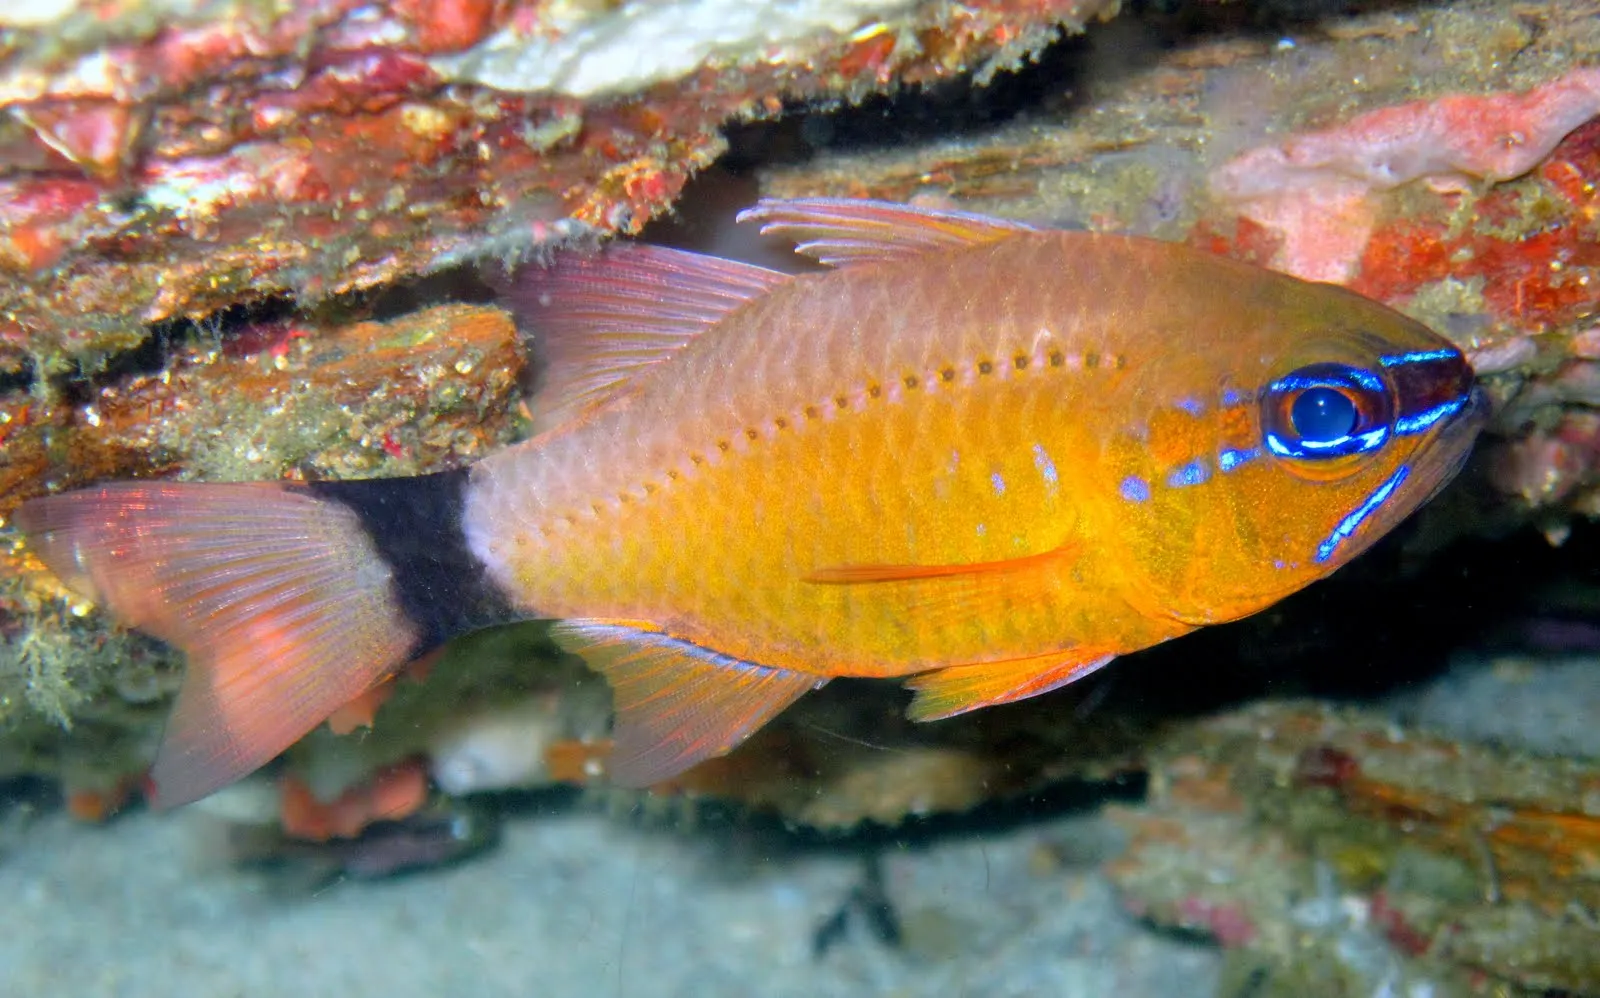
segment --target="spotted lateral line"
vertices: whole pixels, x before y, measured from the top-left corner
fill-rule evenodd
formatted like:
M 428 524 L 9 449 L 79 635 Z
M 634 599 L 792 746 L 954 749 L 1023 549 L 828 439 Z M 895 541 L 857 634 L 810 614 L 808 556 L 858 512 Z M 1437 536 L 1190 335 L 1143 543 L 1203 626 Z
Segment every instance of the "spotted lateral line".
M 1353 511 L 1343 519 L 1326 540 L 1319 545 L 1314 561 L 1324 562 L 1331 558 L 1340 543 L 1351 537 L 1364 521 L 1382 506 L 1409 474 L 1409 466 L 1402 465 L 1398 470 Z

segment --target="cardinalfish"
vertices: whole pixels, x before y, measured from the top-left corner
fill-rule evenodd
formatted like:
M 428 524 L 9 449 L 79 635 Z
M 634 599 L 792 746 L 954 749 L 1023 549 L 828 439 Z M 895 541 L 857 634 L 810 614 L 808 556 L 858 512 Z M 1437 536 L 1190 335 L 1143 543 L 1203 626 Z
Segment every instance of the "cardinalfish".
M 514 619 L 552 619 L 555 638 L 608 678 L 614 693 L 614 781 L 646 787 L 733 747 L 799 697 L 836 676 L 906 678 L 913 718 L 926 721 L 1044 693 L 1099 669 L 1114 657 L 1259 610 L 1344 565 L 1435 493 L 1462 466 L 1486 408 L 1463 354 L 1421 325 L 1360 296 L 1155 240 L 1034 228 L 1014 222 L 865 200 L 764 201 L 744 214 L 832 269 L 799 276 L 665 248 L 630 244 L 524 271 L 510 294 L 544 362 L 534 437 L 465 469 L 409 479 L 305 483 L 118 483 L 30 501 L 16 516 L 34 549 L 67 584 L 99 599 L 124 620 L 187 651 L 190 664 L 151 773 L 160 805 L 194 800 L 251 771 L 423 652 L 466 630 Z

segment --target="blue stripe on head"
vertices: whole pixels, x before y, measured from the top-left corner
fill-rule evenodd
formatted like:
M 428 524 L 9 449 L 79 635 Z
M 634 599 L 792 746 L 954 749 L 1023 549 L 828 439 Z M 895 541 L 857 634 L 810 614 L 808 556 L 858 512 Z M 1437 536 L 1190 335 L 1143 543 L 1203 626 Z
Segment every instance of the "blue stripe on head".
M 1416 363 L 1423 363 L 1450 359 L 1457 356 L 1457 351 L 1451 348 L 1444 348 L 1428 351 L 1415 351 L 1399 354 L 1381 356 L 1379 362 L 1382 367 L 1393 367 Z
M 1200 399 L 1191 396 L 1179 399 L 1175 404 L 1176 408 L 1192 416 L 1198 417 L 1204 414 L 1204 404 Z
M 1268 386 L 1268 390 L 1274 392 L 1300 391 L 1316 387 L 1328 387 L 1337 388 L 1348 383 L 1352 383 L 1370 391 L 1381 392 L 1385 390 L 1383 380 L 1372 372 L 1359 368 L 1339 364 L 1337 376 L 1309 376 L 1294 374 L 1276 380 Z
M 1389 433 L 1389 427 L 1380 426 L 1361 434 L 1342 436 L 1333 440 L 1325 441 L 1302 440 L 1297 444 L 1292 444 L 1279 435 L 1269 431 L 1264 436 L 1268 449 L 1279 456 L 1293 458 L 1329 457 L 1368 452 L 1382 446 Z
M 1324 562 L 1331 558 L 1340 543 L 1352 536 L 1364 521 L 1382 506 L 1409 474 L 1409 466 L 1403 464 L 1397 471 L 1340 522 L 1334 530 L 1318 547 L 1315 556 L 1316 562 Z
M 1151 492 L 1149 483 L 1140 477 L 1130 475 L 1121 482 L 1119 489 L 1120 495 L 1125 499 L 1132 502 L 1145 502 L 1150 498 Z
M 1419 413 L 1398 419 L 1395 424 L 1396 434 L 1404 435 L 1422 432 L 1438 422 L 1459 412 L 1466 406 L 1470 396 L 1464 396 L 1432 407 Z

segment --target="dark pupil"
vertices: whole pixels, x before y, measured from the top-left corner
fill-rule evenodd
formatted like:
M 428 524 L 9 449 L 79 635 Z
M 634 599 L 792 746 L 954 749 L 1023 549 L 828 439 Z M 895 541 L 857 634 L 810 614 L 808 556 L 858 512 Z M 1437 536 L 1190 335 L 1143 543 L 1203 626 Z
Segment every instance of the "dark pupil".
M 1291 405 L 1290 416 L 1295 431 L 1303 440 L 1314 443 L 1327 443 L 1348 437 L 1356 427 L 1359 415 L 1355 404 L 1343 393 L 1331 387 L 1318 386 L 1303 390 Z

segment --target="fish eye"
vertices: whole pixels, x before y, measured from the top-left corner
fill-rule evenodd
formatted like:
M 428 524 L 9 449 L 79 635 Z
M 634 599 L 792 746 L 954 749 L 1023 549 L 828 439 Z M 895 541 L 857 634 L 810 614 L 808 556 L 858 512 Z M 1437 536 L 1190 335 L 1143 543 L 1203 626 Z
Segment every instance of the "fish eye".
M 1270 383 L 1261 394 L 1261 415 L 1265 446 L 1273 453 L 1284 458 L 1319 461 L 1365 453 L 1380 447 L 1392 432 L 1394 404 L 1392 392 L 1384 378 L 1370 370 L 1343 364 L 1323 363 L 1304 366 Z
M 1355 402 L 1344 393 L 1335 388 L 1321 385 L 1302 390 L 1290 405 L 1290 424 L 1305 442 L 1329 443 L 1349 436 L 1357 426 L 1360 414 Z

